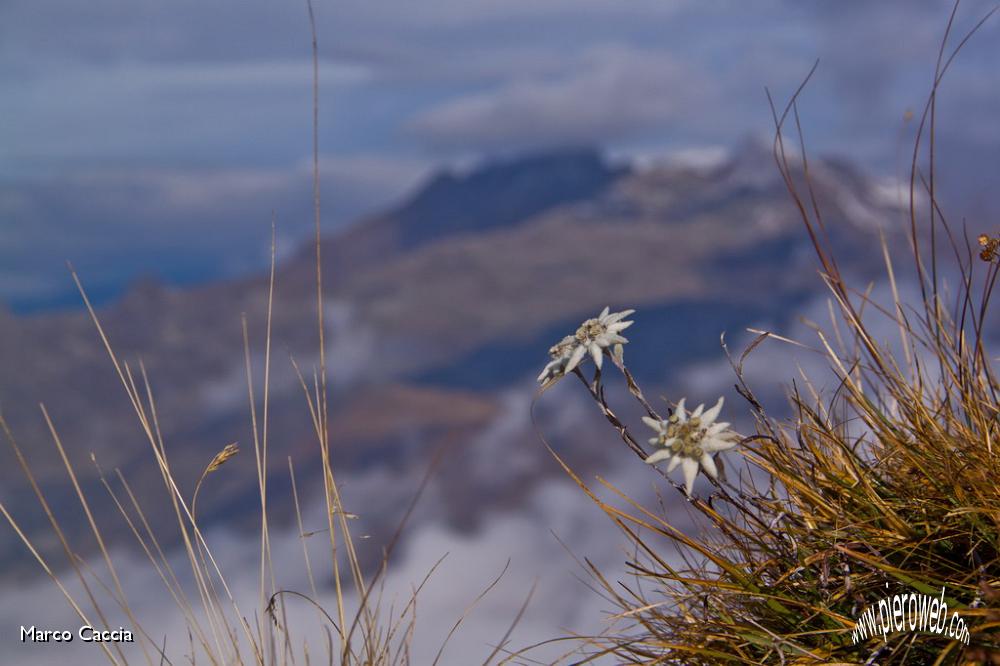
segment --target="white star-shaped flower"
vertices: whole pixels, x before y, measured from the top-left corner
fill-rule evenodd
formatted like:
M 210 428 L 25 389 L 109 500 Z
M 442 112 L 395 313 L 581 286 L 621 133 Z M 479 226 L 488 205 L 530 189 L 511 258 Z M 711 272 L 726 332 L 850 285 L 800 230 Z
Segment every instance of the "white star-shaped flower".
M 717 478 L 717 470 L 713 457 L 715 453 L 733 448 L 736 444 L 738 435 L 729 429 L 730 424 L 726 422 L 716 422 L 725 399 L 720 397 L 715 406 L 705 411 L 701 404 L 691 413 L 686 412 L 684 399 L 680 400 L 674 413 L 665 421 L 643 416 L 644 422 L 658 434 L 648 440 L 651 445 L 662 448 L 646 458 L 645 463 L 653 464 L 669 458 L 668 473 L 682 465 L 686 493 L 690 496 L 699 466 L 713 479 Z
M 629 341 L 619 333 L 633 324 L 633 321 L 621 321 L 626 317 L 633 313 L 632 309 L 614 313 L 610 313 L 609 307 L 605 307 L 597 317 L 589 319 L 582 323 L 574 335 L 566 336 L 549 350 L 551 360 L 545 367 L 537 379 L 544 387 L 548 386 L 575 369 L 589 352 L 597 367 L 601 369 L 604 350 L 609 347 L 623 345 Z

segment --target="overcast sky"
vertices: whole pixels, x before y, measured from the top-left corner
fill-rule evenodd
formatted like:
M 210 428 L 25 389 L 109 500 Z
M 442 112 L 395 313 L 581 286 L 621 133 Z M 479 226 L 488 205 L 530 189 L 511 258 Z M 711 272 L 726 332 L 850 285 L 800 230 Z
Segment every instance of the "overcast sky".
M 395 200 L 438 166 L 565 144 L 593 143 L 622 156 L 716 149 L 771 130 L 764 86 L 784 100 L 818 58 L 821 65 L 802 103 L 803 118 L 813 151 L 850 157 L 871 171 L 892 175 L 905 167 L 912 134 L 902 120 L 907 109 L 920 110 L 929 87 L 936 51 L 951 5 L 950 0 L 754 0 L 377 0 L 317 0 L 322 76 L 321 142 L 327 222 L 329 229 Z M 179 0 L 169 3 L 116 0 L 6 0 L 0 4 L 0 287 L 0 302 L 27 309 L 65 301 L 69 285 L 63 262 L 72 258 L 98 295 L 115 293 L 138 274 L 154 274 L 173 281 L 198 281 L 253 270 L 265 261 L 271 209 L 276 210 L 283 249 L 289 250 L 309 226 L 310 42 L 305 2 L 264 0 Z M 940 137 L 951 180 L 962 183 L 970 196 L 993 189 L 1000 146 L 997 23 L 993 21 L 961 56 L 942 92 Z M 982 0 L 966 0 L 959 11 L 959 32 L 969 28 L 990 6 Z

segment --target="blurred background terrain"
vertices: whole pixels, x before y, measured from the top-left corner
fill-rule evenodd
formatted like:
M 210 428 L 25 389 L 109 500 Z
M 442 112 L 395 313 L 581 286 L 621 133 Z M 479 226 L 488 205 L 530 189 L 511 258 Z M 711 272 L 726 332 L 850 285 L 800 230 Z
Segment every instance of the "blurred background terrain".
M 763 86 L 784 101 L 818 58 L 822 62 L 801 103 L 818 203 L 845 270 L 861 285 L 882 279 L 881 229 L 891 247 L 905 251 L 908 164 L 917 117 L 923 108 L 950 2 L 814 3 L 574 2 L 337 2 L 318 5 L 321 64 L 320 134 L 333 462 L 373 563 L 396 526 L 436 450 L 447 452 L 397 554 L 403 588 L 446 552 L 442 586 L 427 588 L 430 643 L 440 639 L 470 600 L 511 557 L 512 571 L 461 641 L 469 651 L 498 638 L 536 578 L 548 593 L 537 595 L 519 643 L 600 627 L 601 600 L 570 576 L 574 565 L 550 530 L 580 555 L 615 568 L 625 559 L 611 525 L 570 488 L 531 427 L 529 407 L 548 347 L 605 306 L 637 309 L 626 356 L 651 395 L 706 403 L 727 394 L 731 421 L 746 425 L 719 335 L 739 350 L 749 326 L 794 334 L 825 313 L 825 295 L 811 246 L 770 155 L 771 119 Z M 10 1 L 0 8 L 0 176 L 0 406 L 57 508 L 72 513 L 73 496 L 36 404 L 44 400 L 117 547 L 128 556 L 129 535 L 103 494 L 91 452 L 105 470 L 121 468 L 154 520 L 171 521 L 143 435 L 64 266 L 69 259 L 79 271 L 119 356 L 149 370 L 172 466 L 189 491 L 209 460 L 228 441 L 251 447 L 240 316 L 247 316 L 255 377 L 261 379 L 272 210 L 278 235 L 271 404 L 271 511 L 294 543 L 286 456 L 295 462 L 307 506 L 316 491 L 318 455 L 306 403 L 289 358 L 310 373 L 317 360 L 311 206 L 310 54 L 305 6 L 251 2 L 175 3 L 167 7 L 103 0 L 85 5 Z M 950 214 L 979 231 L 996 212 L 989 196 L 998 174 L 996 24 L 988 24 L 950 72 L 938 117 L 941 198 Z M 648 489 L 657 480 L 602 427 L 578 386 L 563 381 L 538 406 L 539 426 L 580 470 Z M 200 515 L 236 567 L 245 564 L 251 586 L 259 505 L 252 456 L 243 454 L 217 473 L 202 494 Z M 54 602 L 14 534 L 0 531 L 5 628 L 55 617 Z M 0 495 L 44 544 L 46 525 L 9 450 L 2 451 Z M 752 367 L 775 411 L 795 368 L 785 349 L 773 349 Z M 986 3 L 967 2 L 959 14 L 959 30 L 977 20 Z M 83 521 L 71 522 L 81 554 L 93 554 Z M 306 511 L 316 530 L 326 521 Z

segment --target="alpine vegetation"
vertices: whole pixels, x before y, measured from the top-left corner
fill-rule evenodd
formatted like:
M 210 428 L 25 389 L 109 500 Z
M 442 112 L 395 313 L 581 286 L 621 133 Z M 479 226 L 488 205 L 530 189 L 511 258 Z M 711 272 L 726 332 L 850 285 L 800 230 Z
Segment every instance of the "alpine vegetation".
M 852 285 L 835 257 L 836 244 L 809 169 L 795 95 L 784 109 L 775 109 L 774 159 L 817 256 L 819 277 L 829 289 L 829 327 L 809 322 L 817 340 L 802 342 L 760 331 L 740 356 L 728 355 L 752 432 L 739 436 L 721 419 L 722 399 L 710 408 L 651 404 L 625 363 L 618 338 L 625 313 L 613 320 L 608 309 L 551 349 L 536 401 L 558 379 L 574 373 L 618 438 L 643 463 L 668 462 L 666 470 L 646 467 L 665 494 L 649 502 L 599 476 L 594 483 L 574 472 L 572 447 L 560 450 L 544 442 L 559 466 L 621 531 L 629 555 L 623 580 L 610 579 L 587 559 L 585 565 L 599 593 L 612 605 L 614 623 L 598 636 L 574 637 L 594 661 L 609 655 L 615 663 L 699 664 L 924 664 L 947 665 L 1000 664 L 1000 421 L 1000 381 L 995 368 L 997 319 L 990 302 L 1000 271 L 1000 238 L 995 230 L 972 227 L 979 237 L 949 224 L 933 186 L 933 122 L 936 88 L 954 55 L 946 32 L 934 88 L 919 125 L 911 172 L 905 243 L 882 243 L 890 299 L 878 299 L 871 285 Z M 744 362 L 760 345 L 790 343 L 820 355 L 834 380 L 804 371 L 791 387 L 789 418 L 774 418 L 744 375 Z M 610 358 L 640 410 L 637 414 L 611 408 L 620 384 L 608 382 L 600 364 L 604 354 Z M 904 300 L 897 285 L 900 252 L 920 297 Z M 797 132 L 798 156 L 787 156 L 783 128 L 788 124 Z M 580 364 L 589 351 L 596 363 L 592 373 Z M 683 471 L 683 485 L 667 476 L 679 466 Z M 937 599 L 923 621 L 923 599 Z M 699 469 L 709 483 L 695 488 Z

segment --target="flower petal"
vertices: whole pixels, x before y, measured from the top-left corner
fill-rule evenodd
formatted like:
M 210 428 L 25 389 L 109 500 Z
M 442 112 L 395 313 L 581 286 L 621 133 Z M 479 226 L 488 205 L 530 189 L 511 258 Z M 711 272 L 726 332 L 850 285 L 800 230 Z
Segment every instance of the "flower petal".
M 681 462 L 682 458 L 678 455 L 674 455 L 671 459 L 667 469 L 667 473 L 673 472 Z
M 702 415 L 702 422 L 703 426 L 709 426 L 713 424 L 721 411 L 724 401 L 724 397 L 720 397 L 716 404 Z
M 598 317 L 598 319 L 604 320 L 607 316 L 608 317 L 610 310 L 609 306 L 605 306 L 604 308 Z
M 554 377 L 561 376 L 562 372 L 561 371 L 562 359 L 556 359 L 547 363 L 536 380 L 540 382 L 549 377 Z
M 718 475 L 717 468 L 712 457 L 709 453 L 704 453 L 701 458 L 700 463 L 706 474 L 713 479 L 716 479 Z
M 591 355 L 598 369 L 602 367 L 603 354 L 601 346 L 595 342 L 591 342 L 588 348 Z
M 731 424 L 728 422 L 716 422 L 706 429 L 706 436 L 710 437 L 721 433 L 727 430 Z
M 649 427 L 659 432 L 663 431 L 664 427 L 663 422 L 657 419 L 647 416 L 643 416 L 641 420 Z
M 633 309 L 629 309 L 607 315 L 602 318 L 605 324 L 612 324 L 620 321 L 626 317 L 634 313 L 636 311 Z
M 564 370 L 565 375 L 569 373 L 575 369 L 583 358 L 586 353 L 586 349 L 582 345 L 578 345 L 571 354 Z
M 685 404 L 686 398 L 681 398 L 681 400 L 677 403 L 675 411 L 675 415 L 677 416 L 680 423 L 683 423 L 687 421 L 687 417 L 685 409 Z
M 672 453 L 668 449 L 664 449 L 655 452 L 646 458 L 645 459 L 646 464 L 654 464 L 661 461 L 671 457 Z
M 703 451 L 711 453 L 728 450 L 734 448 L 738 443 L 735 439 L 718 436 L 710 438 L 706 437 L 702 441 L 700 445 Z
M 691 418 L 700 418 L 704 410 L 704 404 L 699 404 L 697 408 L 691 413 Z
M 684 458 L 683 461 L 682 466 L 685 482 L 685 490 L 687 495 L 690 496 L 699 467 L 698 461 L 691 458 Z

